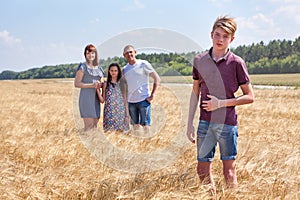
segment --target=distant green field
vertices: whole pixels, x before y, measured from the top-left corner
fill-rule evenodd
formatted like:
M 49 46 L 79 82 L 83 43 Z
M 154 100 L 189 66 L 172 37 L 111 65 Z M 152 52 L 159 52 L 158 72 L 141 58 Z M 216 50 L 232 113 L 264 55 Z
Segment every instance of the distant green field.
M 296 74 L 264 74 L 250 75 L 251 81 L 253 85 L 264 85 L 283 86 L 287 86 L 300 87 L 300 74 L 298 73 Z M 192 77 L 190 76 L 162 76 L 161 79 L 163 83 L 192 83 Z
M 251 79 L 253 85 L 265 85 L 284 86 L 289 86 L 300 87 L 300 75 L 299 73 L 297 74 L 264 74 L 250 75 Z

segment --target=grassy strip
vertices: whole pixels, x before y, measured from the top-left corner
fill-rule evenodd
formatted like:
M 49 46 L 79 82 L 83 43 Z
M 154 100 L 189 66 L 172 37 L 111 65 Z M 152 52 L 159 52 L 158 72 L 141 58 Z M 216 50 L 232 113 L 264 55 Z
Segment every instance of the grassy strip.
M 263 85 L 282 86 L 287 86 L 300 87 L 300 74 L 298 73 L 296 74 L 256 74 L 250 75 L 251 81 L 253 85 Z M 193 81 L 191 76 L 161 76 L 161 79 L 162 83 L 192 83 L 192 81 Z
M 254 85 L 264 85 L 283 86 L 289 86 L 300 87 L 300 74 L 258 74 L 254 75 L 249 75 L 251 76 L 251 80 Z
M 293 87 L 300 88 L 300 73 L 296 73 L 298 74 L 251 74 L 250 76 L 252 85 L 263 85 L 282 86 L 289 86 Z M 187 83 L 192 84 L 193 81 L 192 76 L 161 76 L 161 82 L 164 83 Z M 64 79 L 35 79 L 35 81 L 40 81 L 42 80 L 48 82 L 58 81 L 59 82 L 63 81 L 68 82 L 73 82 L 75 78 L 68 78 Z M 18 80 L 23 82 L 26 80 Z M 152 81 L 151 77 L 149 81 Z

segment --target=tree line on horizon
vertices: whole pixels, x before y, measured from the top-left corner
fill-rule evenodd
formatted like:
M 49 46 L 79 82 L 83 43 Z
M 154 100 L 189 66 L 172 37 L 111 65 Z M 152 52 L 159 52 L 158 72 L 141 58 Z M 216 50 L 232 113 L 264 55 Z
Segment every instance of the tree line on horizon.
M 289 40 L 273 40 L 266 44 L 264 42 L 248 45 L 242 45 L 235 48 L 231 48 L 231 51 L 245 60 L 250 74 L 267 74 L 290 73 L 300 73 L 300 36 L 293 41 Z M 181 54 L 173 53 L 156 53 L 148 54 L 142 53 L 137 55 L 137 58 L 146 60 L 150 62 L 160 76 L 173 76 L 180 75 L 187 76 L 192 74 L 192 64 L 194 56 L 199 52 L 190 52 Z M 25 71 L 17 72 L 7 70 L 0 73 L 0 80 L 15 79 L 32 79 L 55 78 L 74 78 L 78 67 L 79 63 L 73 63 L 71 64 L 62 64 L 54 66 L 44 66 L 40 68 L 32 68 Z M 110 63 L 115 62 L 119 63 L 120 66 L 124 66 L 127 63 L 124 57 L 112 57 L 114 58 L 101 59 L 100 64 L 106 72 Z

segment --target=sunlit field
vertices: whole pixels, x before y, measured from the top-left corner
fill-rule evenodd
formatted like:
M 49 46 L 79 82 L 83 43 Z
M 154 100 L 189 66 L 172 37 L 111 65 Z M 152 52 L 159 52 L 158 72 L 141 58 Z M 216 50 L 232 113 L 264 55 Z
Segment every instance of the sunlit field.
M 28 80 L 0 81 L 0 135 L 1 139 L 0 148 L 0 199 L 133 199 L 213 199 L 206 187 L 201 185 L 196 173 L 196 145 L 188 142 L 185 136 L 187 112 L 191 86 L 187 84 L 162 84 L 153 103 L 151 132 L 147 134 L 142 131 L 131 131 L 127 134 L 119 133 L 102 133 L 102 117 L 98 129 L 88 132 L 82 132 L 82 122 L 78 115 L 76 96 L 78 92 L 73 86 L 72 79 L 50 79 L 48 80 Z M 217 199 L 289 199 L 300 199 L 300 89 L 255 89 L 256 98 L 254 104 L 241 106 L 237 108 L 239 116 L 239 132 L 237 166 L 237 171 L 239 186 L 236 190 L 226 189 L 222 173 L 222 165 L 217 151 L 213 166 L 213 171 L 217 189 Z M 196 128 L 198 114 L 195 119 Z

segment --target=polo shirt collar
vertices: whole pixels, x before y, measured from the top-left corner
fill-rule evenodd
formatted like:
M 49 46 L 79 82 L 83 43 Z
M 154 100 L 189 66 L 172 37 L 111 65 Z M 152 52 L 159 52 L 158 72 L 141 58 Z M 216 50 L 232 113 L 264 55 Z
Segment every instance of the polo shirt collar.
M 212 53 L 213 47 L 211 47 L 209 51 L 209 54 L 211 58 L 214 62 L 219 62 L 223 60 L 227 60 L 230 53 L 230 49 L 228 47 L 228 50 L 226 54 L 222 57 L 220 58 L 216 61 L 213 59 Z

